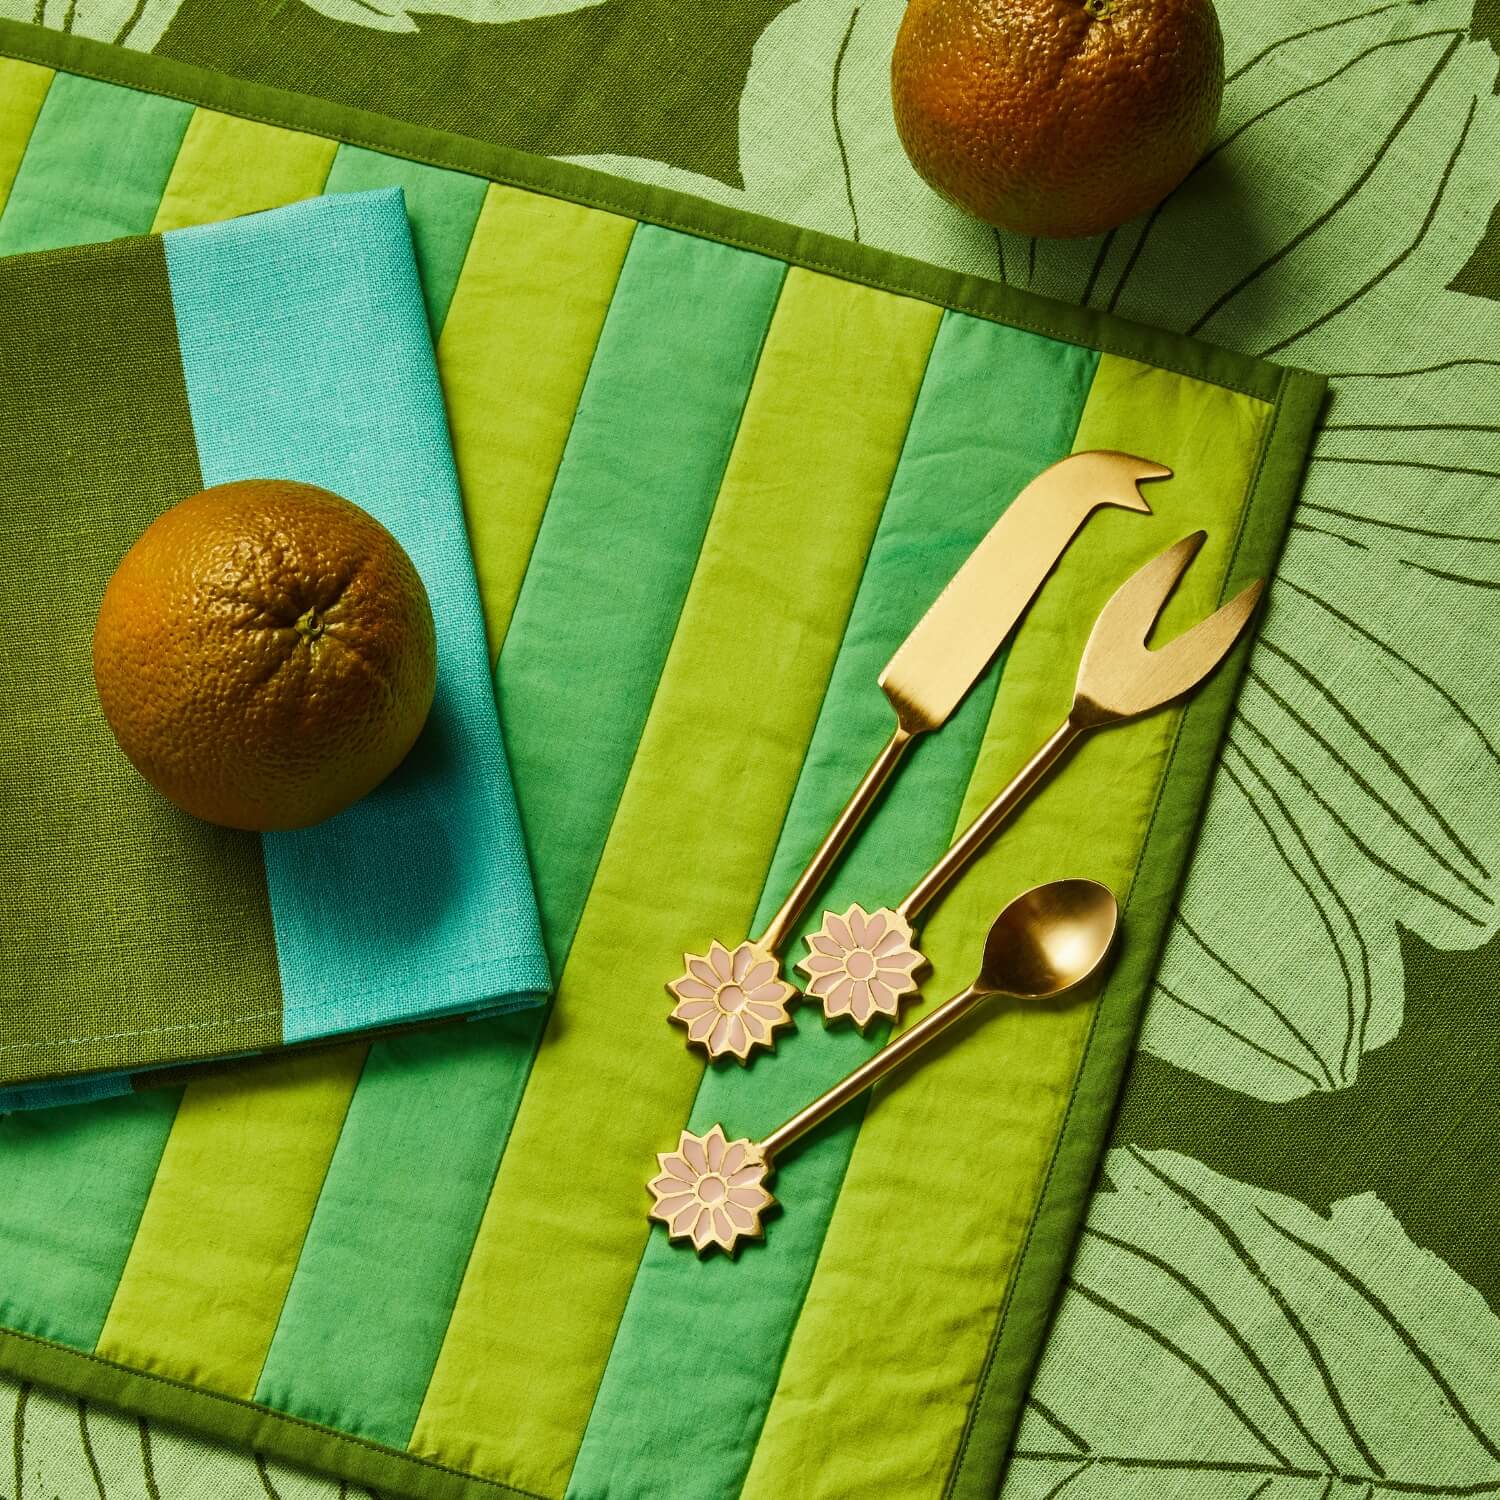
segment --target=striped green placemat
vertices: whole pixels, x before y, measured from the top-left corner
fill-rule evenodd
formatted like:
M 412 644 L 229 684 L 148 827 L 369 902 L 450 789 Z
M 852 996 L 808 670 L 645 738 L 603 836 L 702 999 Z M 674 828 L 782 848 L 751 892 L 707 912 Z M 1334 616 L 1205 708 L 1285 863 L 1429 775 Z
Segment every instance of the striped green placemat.
M 719 1118 L 739 1132 L 769 1125 L 879 1043 L 807 1023 L 751 1072 L 704 1070 L 665 1023 L 662 982 L 695 934 L 749 930 L 772 907 L 886 731 L 874 677 L 891 649 L 1024 479 L 1073 447 L 1125 447 L 1173 465 L 1177 478 L 1152 490 L 1153 516 L 1099 515 L 1058 571 L 1003 663 L 910 766 L 829 887 L 828 902 L 899 895 L 1061 709 L 1093 610 L 1132 567 L 1200 524 L 1211 538 L 1169 609 L 1168 630 L 1272 567 L 1318 401 L 1319 382 L 1269 365 L 680 199 L 501 152 L 467 161 L 493 183 L 289 128 L 370 135 L 263 90 L 255 108 L 278 125 L 213 110 L 221 80 L 140 58 L 139 89 L 8 63 L 7 155 L 17 164 L 0 238 L 11 249 L 245 212 L 319 192 L 401 183 L 408 192 L 498 677 L 503 719 L 560 993 L 548 1015 L 394 1040 L 285 1071 L 8 1122 L 0 1131 L 0 1364 L 408 1495 L 991 1494 L 1086 1192 L 1236 683 L 1226 671 L 1188 706 L 1093 741 L 956 889 L 926 928 L 935 995 L 970 977 L 979 935 L 1008 894 L 1054 874 L 1092 874 L 1116 887 L 1126 907 L 1127 945 L 1097 1006 L 1002 1017 L 835 1121 L 780 1167 L 779 1195 L 794 1207 L 740 1260 L 700 1262 L 646 1232 L 644 1174 L 686 1121 Z M 72 42 L 58 61 L 119 75 L 120 56 Z M 84 141 L 128 139 L 129 174 Z

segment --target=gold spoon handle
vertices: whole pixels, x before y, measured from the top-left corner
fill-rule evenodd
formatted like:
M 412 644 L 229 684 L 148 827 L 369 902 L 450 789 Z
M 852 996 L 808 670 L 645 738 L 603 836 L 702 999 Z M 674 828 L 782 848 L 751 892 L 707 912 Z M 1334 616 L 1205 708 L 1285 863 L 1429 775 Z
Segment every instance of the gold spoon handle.
M 755 1145 L 762 1158 L 768 1161 L 779 1150 L 805 1133 L 902 1064 L 914 1053 L 996 991 L 976 982 L 899 1035 L 880 1051 Z
M 876 798 L 916 734 L 899 724 L 859 784 L 778 911 L 754 944 L 768 954 L 777 954 L 815 892 L 826 877 L 845 844 Z
M 1015 812 L 1055 766 L 1072 743 L 1090 727 L 1077 724 L 1070 715 L 1001 791 L 972 822 L 895 910 L 910 923 L 970 861 L 998 828 Z

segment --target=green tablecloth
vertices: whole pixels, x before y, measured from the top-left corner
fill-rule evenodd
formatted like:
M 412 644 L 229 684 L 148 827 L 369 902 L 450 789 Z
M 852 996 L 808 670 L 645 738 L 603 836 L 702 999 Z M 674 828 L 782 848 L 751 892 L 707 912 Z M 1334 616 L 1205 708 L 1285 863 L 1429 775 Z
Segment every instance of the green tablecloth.
M 1494 92 L 1500 15 L 1487 1 L 1420 0 L 1341 11 L 1288 2 L 1223 14 L 1231 77 L 1215 151 L 1159 214 L 1096 241 L 1049 245 L 993 234 L 945 209 L 912 176 L 891 133 L 883 70 L 900 3 L 821 0 L 733 7 L 494 2 L 479 29 L 453 17 L 321 2 L 225 27 L 212 4 L 53 3 L 44 20 L 314 93 L 379 92 L 384 109 L 598 165 L 1329 372 L 1335 392 L 1208 816 L 1103 1183 L 1030 1405 L 1004 1495 L 1286 1497 L 1499 1490 L 1497 1182 L 1484 1154 L 1494 1134 L 1495 1056 L 1484 1021 L 1500 975 L 1496 943 L 1496 526 L 1500 268 L 1500 101 Z M 21 1492 L 140 1493 L 147 1448 L 162 1471 L 190 1473 L 193 1495 L 335 1494 L 337 1488 L 90 1412 L 93 1457 L 81 1440 L 80 1413 L 33 1390 L 13 1431 Z

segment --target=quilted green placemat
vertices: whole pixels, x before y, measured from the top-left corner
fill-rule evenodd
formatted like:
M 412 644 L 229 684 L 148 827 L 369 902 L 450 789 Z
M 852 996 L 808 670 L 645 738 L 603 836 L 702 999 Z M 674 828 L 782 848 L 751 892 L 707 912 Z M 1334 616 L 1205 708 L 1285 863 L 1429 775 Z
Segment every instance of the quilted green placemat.
M 1065 696 L 1092 610 L 1130 568 L 1194 525 L 1211 531 L 1167 622 L 1188 620 L 1273 563 L 1318 400 L 1318 382 L 1258 362 L 591 175 L 490 153 L 495 185 L 169 98 L 217 99 L 215 78 L 141 64 L 161 95 L 10 63 L 12 181 L 0 243 L 17 250 L 267 207 L 305 194 L 399 182 L 408 188 L 500 685 L 503 715 L 560 995 L 549 1019 L 380 1043 L 358 1069 L 338 1055 L 303 1076 L 261 1076 L 7 1123 L 1 1238 L 5 1367 L 408 1494 L 788 1494 L 809 1481 L 826 1493 L 991 1493 L 1074 1230 L 1236 682 L 1225 671 L 1187 708 L 1095 740 L 943 905 L 928 929 L 935 992 L 969 977 L 976 935 L 1010 892 L 1056 873 L 1095 873 L 1126 899 L 1128 943 L 1098 1007 L 1001 1017 L 834 1123 L 781 1168 L 788 1212 L 740 1262 L 698 1262 L 646 1234 L 642 1168 L 690 1117 L 751 1131 L 783 1114 L 877 1042 L 805 1025 L 752 1074 L 702 1070 L 664 1025 L 662 989 L 688 932 L 746 929 L 780 894 L 884 731 L 873 677 L 891 648 L 1024 478 L 1073 446 L 1134 447 L 1175 466 L 1149 518 L 1099 516 L 1057 574 L 1002 666 L 910 767 L 828 891 L 829 901 L 899 891 L 1008 772 Z M 727 1287 L 732 1315 L 705 1317 L 703 1287 Z M 920 1166 L 924 1214 L 909 1212 L 910 1162 Z M 73 161 L 65 192 L 50 185 L 57 153 Z M 308 102 L 262 95 L 301 124 Z M 281 1143 L 274 1156 L 234 1148 L 247 1138 Z

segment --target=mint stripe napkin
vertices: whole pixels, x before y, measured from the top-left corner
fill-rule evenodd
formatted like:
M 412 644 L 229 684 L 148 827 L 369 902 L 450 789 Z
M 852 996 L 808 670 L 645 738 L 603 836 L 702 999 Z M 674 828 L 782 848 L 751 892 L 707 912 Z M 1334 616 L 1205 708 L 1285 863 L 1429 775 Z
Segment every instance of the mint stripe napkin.
M 483 623 L 403 198 L 394 190 L 326 197 L 245 219 L 142 239 L 0 261 L 0 321 L 18 334 L 0 355 L 0 384 L 19 394 L 0 417 L 1 567 L 20 580 L 18 605 L 0 625 L 13 664 L 0 668 L 0 688 L 17 687 L 18 720 L 0 727 L 5 769 L 0 878 L 18 900 L 6 903 L 0 934 L 15 960 L 0 977 L 0 1110 L 65 1102 L 130 1088 L 135 1072 L 357 1031 L 536 1004 L 551 984 L 490 681 Z M 87 669 L 93 614 L 112 565 L 156 513 L 199 486 L 260 475 L 293 477 L 336 489 L 374 513 L 402 541 L 424 576 L 438 624 L 439 684 L 430 724 L 406 764 L 369 798 L 318 828 L 256 837 L 196 825 L 138 782 L 102 726 Z M 51 652 L 27 644 L 34 620 L 47 619 Z

